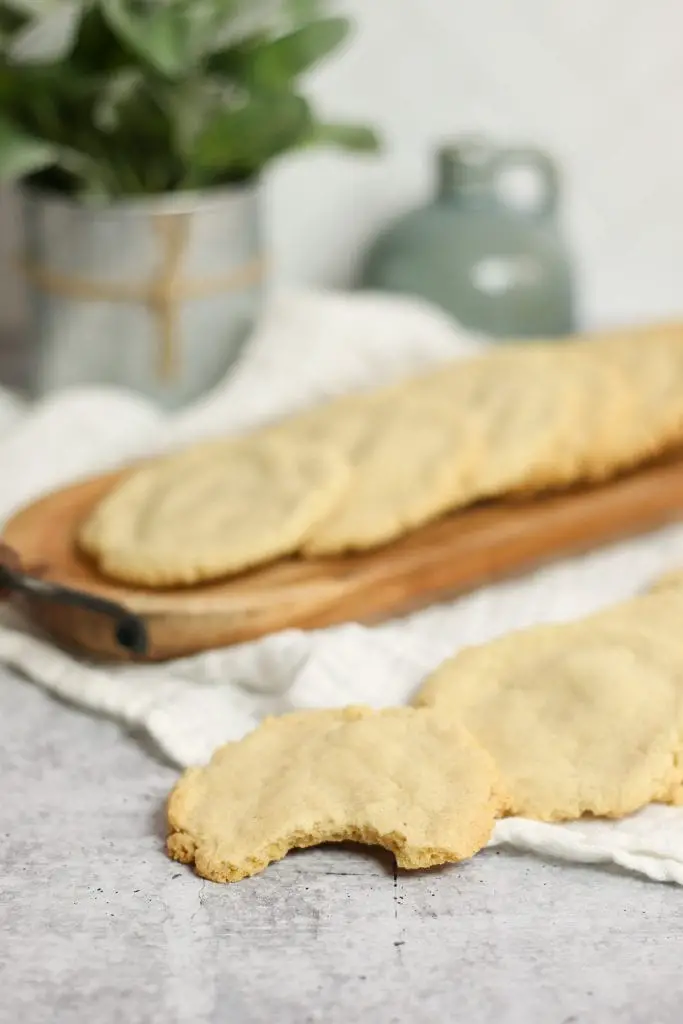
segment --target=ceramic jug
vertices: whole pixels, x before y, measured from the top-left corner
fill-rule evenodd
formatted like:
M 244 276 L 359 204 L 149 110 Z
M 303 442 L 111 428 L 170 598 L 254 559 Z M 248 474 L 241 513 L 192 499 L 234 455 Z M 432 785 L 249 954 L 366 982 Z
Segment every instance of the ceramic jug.
M 430 300 L 454 316 L 463 326 L 499 337 L 548 337 L 566 335 L 574 329 L 573 287 L 570 257 L 562 238 L 557 218 L 558 176 L 555 165 L 548 155 L 534 148 L 499 149 L 477 137 L 441 149 L 438 154 L 438 194 L 428 206 L 410 212 L 384 232 L 369 251 L 361 275 L 361 287 L 412 294 Z M 521 206 L 507 199 L 502 186 L 508 173 L 521 168 L 534 174 L 537 196 L 532 205 Z

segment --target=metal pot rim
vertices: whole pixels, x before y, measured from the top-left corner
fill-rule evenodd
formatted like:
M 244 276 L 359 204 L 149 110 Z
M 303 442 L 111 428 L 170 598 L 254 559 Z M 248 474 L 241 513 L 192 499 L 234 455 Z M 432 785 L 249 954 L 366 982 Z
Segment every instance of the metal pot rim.
M 171 192 L 155 195 L 133 196 L 121 199 L 100 201 L 83 201 L 58 192 L 23 183 L 20 188 L 23 201 L 28 204 L 67 208 L 73 215 L 90 216 L 95 213 L 101 216 L 110 213 L 116 216 L 138 216 L 151 213 L 167 214 L 197 212 L 217 207 L 225 208 L 226 204 L 237 204 L 253 198 L 259 190 L 260 180 L 253 178 L 243 183 L 216 187 L 204 190 Z

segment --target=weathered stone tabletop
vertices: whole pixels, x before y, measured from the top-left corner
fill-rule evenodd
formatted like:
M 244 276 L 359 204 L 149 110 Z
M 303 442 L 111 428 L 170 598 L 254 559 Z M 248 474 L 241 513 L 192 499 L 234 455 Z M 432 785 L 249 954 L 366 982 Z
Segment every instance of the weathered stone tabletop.
M 683 890 L 598 868 L 548 864 L 529 857 L 502 852 L 484 854 L 457 869 L 394 877 L 390 861 L 363 850 L 324 849 L 292 855 L 257 878 L 230 887 L 203 882 L 164 856 L 162 803 L 176 773 L 111 722 L 96 720 L 52 700 L 30 684 L 0 669 L 0 835 L 0 1024 L 175 1024 L 303 1024 L 307 1022 L 518 1024 L 681 1024 L 683 1011 Z

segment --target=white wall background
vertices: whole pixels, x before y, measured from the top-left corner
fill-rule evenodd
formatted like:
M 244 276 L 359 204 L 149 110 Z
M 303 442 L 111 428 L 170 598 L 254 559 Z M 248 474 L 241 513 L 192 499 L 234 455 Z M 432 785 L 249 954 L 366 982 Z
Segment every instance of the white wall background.
M 564 219 L 580 268 L 583 313 L 586 322 L 597 323 L 683 314 L 683 3 L 679 0 L 350 0 L 338 4 L 357 19 L 354 44 L 315 74 L 310 90 L 327 115 L 371 121 L 382 129 L 387 145 L 380 158 L 353 158 L 329 154 L 308 154 L 284 161 L 269 177 L 266 199 L 274 281 L 341 285 L 351 280 L 358 252 L 377 228 L 396 213 L 427 196 L 431 186 L 430 150 L 438 141 L 465 130 L 484 130 L 507 142 L 532 142 L 547 147 L 560 161 L 565 173 Z M 8 253 L 16 246 L 13 202 L 0 201 L 0 318 L 14 322 L 21 316 L 20 288 L 9 267 Z

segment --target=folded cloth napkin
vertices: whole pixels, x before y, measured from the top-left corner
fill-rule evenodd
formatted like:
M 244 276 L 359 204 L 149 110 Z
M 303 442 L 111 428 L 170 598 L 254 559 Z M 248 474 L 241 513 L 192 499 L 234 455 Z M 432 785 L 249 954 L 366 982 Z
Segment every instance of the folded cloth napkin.
M 467 596 L 373 628 L 352 624 L 306 633 L 292 629 L 255 642 L 151 667 L 103 667 L 58 651 L 6 609 L 0 623 L 0 659 L 36 683 L 74 703 L 144 731 L 178 767 L 205 760 L 219 744 L 242 736 L 266 715 L 299 708 L 364 703 L 379 707 L 407 701 L 426 673 L 460 647 L 530 624 L 574 618 L 634 593 L 683 557 L 683 527 L 670 527 L 637 539 L 546 567 L 520 579 L 485 588 Z M 113 389 L 91 388 L 68 391 L 29 409 L 0 393 L 0 516 L 5 517 L 39 493 L 94 470 L 108 468 L 140 453 L 161 451 L 185 441 L 221 432 L 240 431 L 334 394 L 387 382 L 414 370 L 481 350 L 488 342 L 466 332 L 432 307 L 412 300 L 360 294 L 289 292 L 273 298 L 233 372 L 213 393 L 180 414 L 167 416 L 136 395 Z M 653 806 L 621 822 L 584 821 L 559 826 L 512 818 L 499 823 L 492 841 L 567 860 L 614 863 L 657 880 L 683 883 L 683 809 Z

